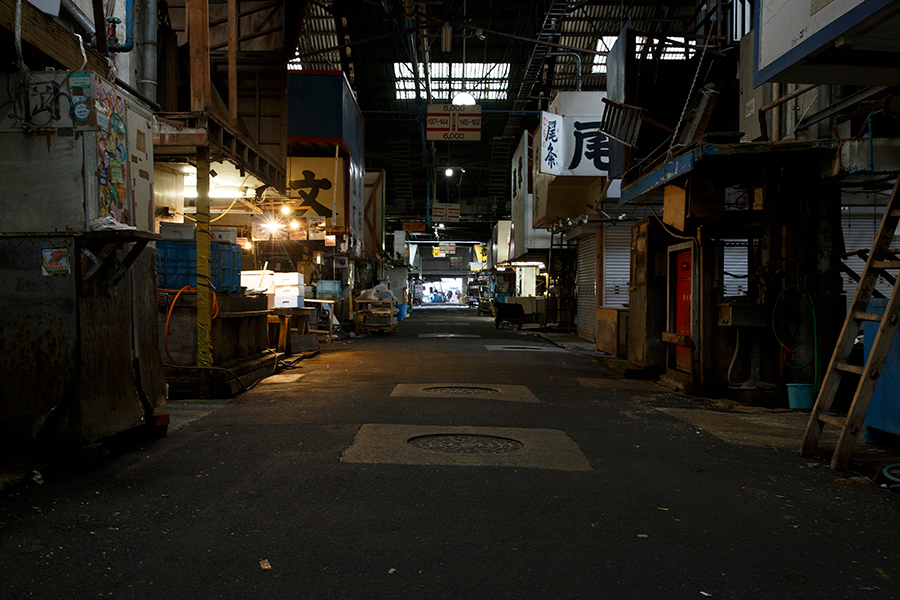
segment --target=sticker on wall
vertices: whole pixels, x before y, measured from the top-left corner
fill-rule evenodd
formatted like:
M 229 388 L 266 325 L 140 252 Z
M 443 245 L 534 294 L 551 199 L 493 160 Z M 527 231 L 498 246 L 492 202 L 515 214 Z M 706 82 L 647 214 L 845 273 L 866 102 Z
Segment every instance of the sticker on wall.
M 90 113 L 90 109 L 84 101 L 85 97 L 78 97 L 83 101 L 77 102 L 75 101 L 75 97 L 73 97 L 73 102 L 74 106 L 73 108 L 74 118 L 78 121 L 86 121 Z
M 45 276 L 66 275 L 70 275 L 70 265 L 68 249 L 64 248 L 51 248 L 42 250 L 42 274 Z

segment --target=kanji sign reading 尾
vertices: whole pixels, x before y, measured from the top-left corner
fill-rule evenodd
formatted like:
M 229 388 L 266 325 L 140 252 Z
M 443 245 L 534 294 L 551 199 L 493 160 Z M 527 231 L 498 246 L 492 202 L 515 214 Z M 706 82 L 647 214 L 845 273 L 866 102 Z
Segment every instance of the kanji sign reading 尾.
M 481 141 L 481 109 L 479 105 L 427 104 L 426 140 L 471 141 Z

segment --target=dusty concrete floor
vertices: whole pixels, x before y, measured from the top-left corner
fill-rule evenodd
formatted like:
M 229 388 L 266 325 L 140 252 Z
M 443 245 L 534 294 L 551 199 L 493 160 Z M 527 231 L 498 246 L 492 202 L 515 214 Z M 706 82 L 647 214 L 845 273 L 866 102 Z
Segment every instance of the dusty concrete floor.
M 40 465 L 42 485 L 28 479 L 0 495 L 0 587 L 8 597 L 223 598 L 719 598 L 895 598 L 900 596 L 899 496 L 864 481 L 889 454 L 860 444 L 850 472 L 832 473 L 825 459 L 802 459 L 796 452 L 807 414 L 743 407 L 732 402 L 679 395 L 652 382 L 611 378 L 578 340 L 540 337 L 536 331 L 495 330 L 492 320 L 466 311 L 416 311 L 395 336 L 378 335 L 324 344 L 322 354 L 266 381 L 231 402 L 172 402 L 169 438 L 126 442 L 88 458 Z M 394 393 L 400 385 L 421 390 L 410 395 Z M 529 395 L 502 396 L 525 387 Z

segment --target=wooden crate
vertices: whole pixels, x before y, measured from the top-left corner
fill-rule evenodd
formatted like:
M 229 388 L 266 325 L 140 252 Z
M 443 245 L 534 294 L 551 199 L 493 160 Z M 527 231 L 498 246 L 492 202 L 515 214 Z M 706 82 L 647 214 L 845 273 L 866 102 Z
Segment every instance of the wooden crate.
M 596 344 L 597 350 L 619 357 L 626 357 L 627 351 L 628 308 L 600 307 L 597 311 Z

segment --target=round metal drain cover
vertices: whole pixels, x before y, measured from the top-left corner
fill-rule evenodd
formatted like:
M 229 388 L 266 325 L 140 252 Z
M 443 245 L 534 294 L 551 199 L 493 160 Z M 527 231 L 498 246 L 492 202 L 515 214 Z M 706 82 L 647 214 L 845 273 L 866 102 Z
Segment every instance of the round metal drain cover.
M 438 435 L 428 435 L 411 438 L 408 443 L 418 448 L 437 452 L 475 454 L 494 454 L 514 452 L 525 448 L 525 444 L 512 439 L 483 435 L 457 434 L 442 434 Z
M 424 388 L 424 391 L 437 394 L 458 394 L 473 395 L 499 393 L 501 391 L 496 389 L 483 387 L 451 386 L 443 386 L 439 387 L 434 387 Z

